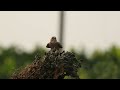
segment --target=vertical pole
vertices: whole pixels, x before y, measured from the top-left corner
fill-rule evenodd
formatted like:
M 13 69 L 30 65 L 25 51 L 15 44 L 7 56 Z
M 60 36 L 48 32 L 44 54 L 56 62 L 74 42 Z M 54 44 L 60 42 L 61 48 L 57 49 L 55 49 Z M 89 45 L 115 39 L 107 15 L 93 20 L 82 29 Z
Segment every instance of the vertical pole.
M 63 44 L 64 36 L 64 11 L 60 11 L 60 28 L 59 32 L 60 30 L 59 35 L 59 40 L 63 47 L 64 43 Z

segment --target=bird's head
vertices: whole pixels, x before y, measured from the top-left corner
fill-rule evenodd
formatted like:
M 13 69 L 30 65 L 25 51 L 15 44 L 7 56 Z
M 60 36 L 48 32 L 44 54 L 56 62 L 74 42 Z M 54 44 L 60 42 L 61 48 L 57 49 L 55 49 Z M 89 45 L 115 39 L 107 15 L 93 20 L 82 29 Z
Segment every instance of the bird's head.
M 52 43 L 57 42 L 57 40 L 55 36 L 53 36 L 50 41 Z

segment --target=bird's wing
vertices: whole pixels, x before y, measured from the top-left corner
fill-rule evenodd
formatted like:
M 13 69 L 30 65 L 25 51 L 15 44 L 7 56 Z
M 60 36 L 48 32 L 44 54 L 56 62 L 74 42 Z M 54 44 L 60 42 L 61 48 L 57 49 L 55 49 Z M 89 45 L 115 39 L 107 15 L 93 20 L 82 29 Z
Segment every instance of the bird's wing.
M 48 48 L 50 48 L 50 44 L 49 43 L 45 46 Z
M 59 48 L 63 48 L 61 44 L 58 42 L 57 41 Z

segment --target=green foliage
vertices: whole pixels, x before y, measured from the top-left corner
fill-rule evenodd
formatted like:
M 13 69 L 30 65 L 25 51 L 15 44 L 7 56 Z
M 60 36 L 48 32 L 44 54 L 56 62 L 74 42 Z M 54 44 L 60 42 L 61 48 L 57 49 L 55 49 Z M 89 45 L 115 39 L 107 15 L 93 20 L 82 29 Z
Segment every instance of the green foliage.
M 82 68 L 80 69 L 78 69 L 78 73 L 81 79 L 115 79 L 120 78 L 120 70 L 119 72 L 120 66 L 120 49 L 119 47 L 114 45 L 115 46 L 112 46 L 106 50 L 102 51 L 98 49 L 93 52 L 89 58 L 87 58 L 87 54 L 86 56 L 84 52 L 76 52 L 74 51 L 76 50 L 71 50 L 75 52 L 74 53 L 76 53 L 77 58 L 82 59 L 83 59 L 83 61 Z
M 78 68 L 78 74 L 81 79 L 115 79 L 120 78 L 120 49 L 119 47 L 114 45 L 107 49 L 103 51 L 99 50 L 99 49 L 94 51 L 89 58 L 88 56 L 87 58 L 86 52 L 85 54 L 84 50 L 80 51 L 77 51 L 73 48 L 72 47 L 71 52 L 75 53 L 76 58 L 82 62 L 82 67 L 80 68 Z M 0 46 L 0 77 L 1 79 L 6 78 L 4 79 L 9 78 L 9 77 L 14 71 L 22 66 L 24 66 L 30 63 L 34 60 L 35 55 L 38 53 L 42 56 L 43 56 L 46 50 L 46 49 L 43 48 L 39 46 L 36 46 L 34 50 L 31 52 L 27 52 L 23 49 L 21 49 L 15 46 L 12 46 L 8 48 L 5 48 Z M 73 79 L 69 76 L 65 76 L 64 80 L 65 79 Z M 77 50 L 79 50 L 78 48 Z
M 5 78 L 3 79 L 9 78 L 12 73 L 17 69 L 21 67 L 25 66 L 33 61 L 34 59 L 35 54 L 40 53 L 40 55 L 43 55 L 45 53 L 45 49 L 41 47 L 38 47 L 38 46 L 34 49 L 35 50 L 31 52 L 27 52 L 22 49 L 19 48 L 15 46 L 12 46 L 8 48 L 0 47 L 0 79 L 1 79 Z
M 70 76 L 65 76 L 64 79 L 75 79 Z
M 12 73 L 15 69 L 16 68 L 16 64 L 15 60 L 9 57 L 5 59 L 3 63 L 0 67 L 0 76 L 3 78 L 9 78 Z

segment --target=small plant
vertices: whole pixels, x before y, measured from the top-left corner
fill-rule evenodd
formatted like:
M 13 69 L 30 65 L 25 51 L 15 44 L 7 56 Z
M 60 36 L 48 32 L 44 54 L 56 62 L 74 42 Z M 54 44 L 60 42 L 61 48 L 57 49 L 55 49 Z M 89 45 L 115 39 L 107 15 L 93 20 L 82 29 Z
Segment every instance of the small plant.
M 20 68 L 22 69 L 18 70 L 15 72 L 14 73 L 11 78 L 14 79 L 63 79 L 68 76 L 75 79 L 79 79 L 79 76 L 77 74 L 77 70 L 80 66 L 81 68 L 81 63 L 77 60 L 74 54 L 70 52 L 65 52 L 65 51 L 61 53 L 60 53 L 56 51 L 50 51 L 44 55 L 43 58 L 39 57 L 41 56 L 37 54 L 35 57 L 35 59 L 31 64 L 26 66 L 25 68 Z

